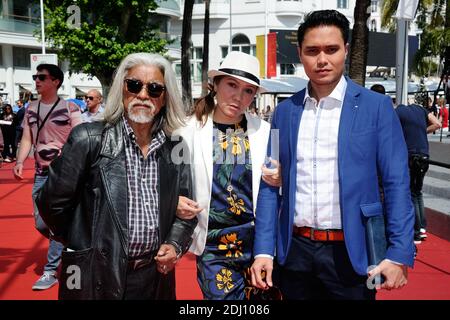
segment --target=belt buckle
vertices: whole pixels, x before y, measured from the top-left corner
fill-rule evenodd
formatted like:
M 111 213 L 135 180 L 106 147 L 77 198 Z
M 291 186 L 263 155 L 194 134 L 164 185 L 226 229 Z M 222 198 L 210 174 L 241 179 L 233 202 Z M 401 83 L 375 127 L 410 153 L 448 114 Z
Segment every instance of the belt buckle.
M 140 259 L 136 259 L 136 260 L 129 261 L 129 264 L 131 261 L 131 264 L 132 270 L 136 270 L 136 268 L 139 264 L 140 263 Z
M 130 264 L 131 262 L 131 266 L 133 270 L 137 270 L 141 268 L 146 266 L 147 265 L 151 264 L 152 260 L 151 258 L 139 258 L 141 259 L 137 259 L 129 261 Z
M 310 240 L 315 241 L 315 238 L 314 234 L 316 229 L 312 227 L 311 226 L 310 233 Z

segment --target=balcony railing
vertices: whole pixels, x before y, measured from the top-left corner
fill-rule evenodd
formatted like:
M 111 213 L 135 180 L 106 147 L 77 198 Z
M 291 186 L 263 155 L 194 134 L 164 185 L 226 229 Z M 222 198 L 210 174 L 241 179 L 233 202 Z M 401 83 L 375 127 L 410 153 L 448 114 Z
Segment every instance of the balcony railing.
M 0 16 L 0 31 L 16 33 L 28 34 L 32 34 L 35 30 L 40 28 L 39 22 L 40 23 L 39 19 L 37 19 L 30 17 L 20 17 L 20 19 L 16 16 Z M 24 18 L 28 18 L 26 22 Z
M 229 17 L 230 5 L 230 1 L 232 0 L 217 0 L 215 1 L 211 1 L 210 4 L 210 19 L 228 19 Z M 204 19 L 205 7 L 204 3 L 197 3 L 199 4 L 194 4 L 193 13 L 193 19 Z
M 158 7 L 156 10 L 156 13 L 167 16 L 174 17 L 178 18 L 182 16 L 182 14 L 179 6 L 177 1 L 173 0 L 156 0 Z
M 303 8 L 302 2 L 298 1 L 276 1 L 275 12 L 276 15 L 281 16 L 295 16 L 299 17 L 303 16 L 302 10 Z

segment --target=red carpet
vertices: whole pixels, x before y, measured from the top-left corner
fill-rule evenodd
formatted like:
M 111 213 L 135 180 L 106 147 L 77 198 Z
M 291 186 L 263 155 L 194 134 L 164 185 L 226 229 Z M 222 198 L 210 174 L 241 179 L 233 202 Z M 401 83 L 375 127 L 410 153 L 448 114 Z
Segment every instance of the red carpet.
M 46 259 L 48 240 L 42 237 L 34 228 L 34 221 L 32 214 L 31 192 L 34 172 L 32 159 L 26 161 L 25 180 L 19 182 L 15 180 L 12 174 L 12 164 L 4 164 L 0 171 L 0 300 L 40 300 L 57 298 L 57 286 L 45 291 L 32 291 L 31 288 L 33 284 L 42 273 Z M 380 300 L 410 300 L 415 299 L 450 300 L 450 243 L 430 234 L 428 240 L 419 245 L 419 251 L 414 270 L 410 272 L 408 284 L 404 289 L 389 291 L 381 290 L 376 297 Z M 195 256 L 188 254 L 182 259 L 177 267 L 176 275 L 177 283 L 177 299 L 193 300 L 202 298 L 196 279 Z

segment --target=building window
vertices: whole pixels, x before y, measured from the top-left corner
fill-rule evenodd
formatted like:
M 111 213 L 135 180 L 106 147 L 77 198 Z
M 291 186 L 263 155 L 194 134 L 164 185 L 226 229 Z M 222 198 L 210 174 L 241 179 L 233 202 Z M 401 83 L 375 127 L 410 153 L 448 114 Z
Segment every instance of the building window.
M 346 0 L 337 0 L 337 8 L 340 9 L 348 9 L 348 1 Z
M 191 79 L 195 82 L 201 82 L 202 80 L 202 62 L 203 48 L 201 47 L 194 47 L 196 48 L 191 48 Z
M 29 68 L 31 67 L 30 58 L 30 54 L 41 53 L 41 50 L 37 49 L 21 47 L 13 47 L 13 65 L 14 67 L 25 68 Z M 31 71 L 34 73 L 35 69 Z
M 24 21 L 32 23 L 36 23 L 40 22 L 40 10 L 39 1 L 13 1 L 13 5 L 12 10 L 14 20 L 15 19 Z
M 378 1 L 376 0 L 372 0 L 371 3 L 371 12 L 374 13 L 378 11 Z
M 223 59 L 224 59 L 228 53 L 228 46 L 224 47 L 221 47 L 222 60 Z
M 191 53 L 191 62 L 190 66 L 191 70 L 191 81 L 196 82 L 201 82 L 202 80 L 202 60 L 203 48 L 201 47 L 193 47 L 195 48 L 191 48 L 190 55 Z M 177 77 L 181 77 L 181 63 L 176 63 L 175 66 L 175 72 Z
M 232 40 L 232 51 L 239 51 L 255 56 L 256 54 L 256 46 L 251 44 L 249 38 L 243 34 L 239 34 L 235 36 L 234 36 Z M 227 48 L 227 52 L 228 54 L 228 50 Z
M 370 31 L 377 32 L 377 26 L 376 21 L 374 18 L 372 21 L 371 19 L 371 24 Z
M 280 74 L 283 75 L 294 75 L 295 73 L 295 69 L 296 69 L 294 64 L 280 64 Z

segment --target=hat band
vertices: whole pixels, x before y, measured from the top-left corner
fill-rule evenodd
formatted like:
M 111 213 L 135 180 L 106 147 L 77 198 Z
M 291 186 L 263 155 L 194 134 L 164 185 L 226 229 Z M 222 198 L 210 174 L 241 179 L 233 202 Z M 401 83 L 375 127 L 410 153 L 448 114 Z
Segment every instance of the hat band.
M 218 70 L 229 74 L 230 74 L 247 78 L 255 82 L 259 85 L 260 84 L 260 80 L 255 76 L 252 74 L 241 70 L 226 68 L 222 68 Z

